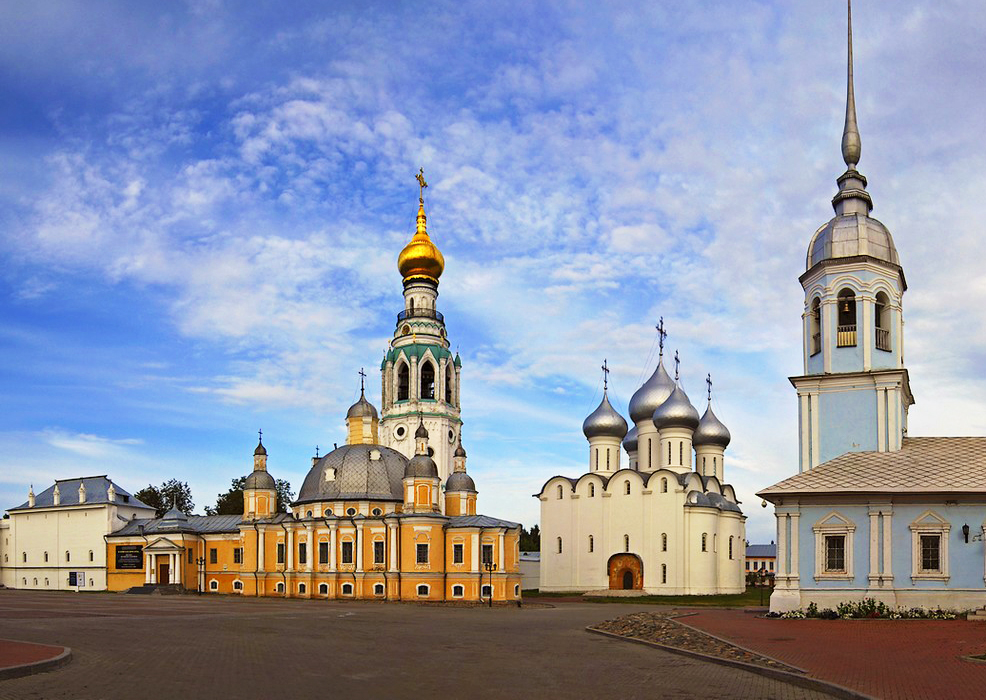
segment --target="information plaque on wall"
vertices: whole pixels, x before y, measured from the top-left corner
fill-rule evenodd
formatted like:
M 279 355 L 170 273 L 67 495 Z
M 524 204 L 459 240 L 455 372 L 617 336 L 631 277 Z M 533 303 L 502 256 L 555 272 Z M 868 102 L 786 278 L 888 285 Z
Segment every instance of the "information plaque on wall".
M 132 569 L 139 570 L 143 568 L 143 556 L 142 551 L 143 547 L 140 545 L 119 545 L 116 549 L 116 569 Z

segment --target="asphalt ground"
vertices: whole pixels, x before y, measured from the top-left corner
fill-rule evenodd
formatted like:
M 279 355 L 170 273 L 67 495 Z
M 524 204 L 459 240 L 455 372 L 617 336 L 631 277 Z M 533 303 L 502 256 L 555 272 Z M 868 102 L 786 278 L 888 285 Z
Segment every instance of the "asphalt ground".
M 55 699 L 294 698 L 336 697 L 547 698 L 702 698 L 814 699 L 828 696 L 755 674 L 585 632 L 585 626 L 648 606 L 569 603 L 552 607 L 498 608 L 426 606 L 414 604 L 266 599 L 208 596 L 137 596 L 118 594 L 85 594 L 0 590 L 0 638 L 71 647 L 74 660 L 56 671 L 0 682 L 0 698 Z

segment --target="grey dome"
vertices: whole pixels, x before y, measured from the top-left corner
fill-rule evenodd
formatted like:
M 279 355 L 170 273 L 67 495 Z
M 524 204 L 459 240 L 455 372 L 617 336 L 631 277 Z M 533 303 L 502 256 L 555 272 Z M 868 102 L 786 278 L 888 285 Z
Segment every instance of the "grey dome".
M 702 417 L 696 430 L 693 436 L 693 445 L 697 447 L 703 445 L 715 445 L 723 448 L 727 447 L 731 439 L 730 433 L 724 424 L 717 418 L 709 405 L 705 413 Z
M 404 478 L 411 477 L 438 478 L 438 470 L 437 465 L 433 459 L 427 455 L 415 455 L 407 464 L 404 471 Z
M 162 521 L 179 521 L 184 522 L 188 520 L 187 515 L 175 507 L 173 507 L 166 511 L 162 517 Z
M 476 492 L 475 484 L 472 478 L 465 472 L 453 472 L 449 477 L 446 483 L 446 492 L 461 492 L 465 491 Z
M 304 481 L 295 504 L 334 500 L 376 500 L 403 501 L 404 496 L 402 479 L 409 460 L 402 454 L 385 446 L 360 444 L 342 446 L 325 455 L 312 466 Z
M 674 383 L 664 368 L 662 359 L 651 376 L 633 395 L 629 404 L 630 418 L 636 425 L 646 420 L 650 420 L 654 412 L 671 394 L 674 388 Z
M 347 419 L 367 417 L 377 418 L 377 411 L 373 405 L 365 399 L 365 394 L 361 391 L 360 399 L 349 408 L 347 414 Z
M 423 423 L 424 422 L 419 422 L 419 426 L 417 428 L 415 432 L 415 439 L 422 438 L 427 439 L 429 436 L 429 434 Z
M 246 489 L 276 489 L 276 484 L 274 478 L 265 470 L 256 470 L 247 476 L 243 488 Z
M 694 431 L 699 426 L 699 417 L 697 411 L 690 402 L 687 396 L 680 386 L 675 386 L 669 397 L 653 412 L 653 422 L 658 429 L 681 427 Z
M 456 449 L 453 456 L 458 457 L 465 458 L 467 455 L 461 442 L 461 435 L 460 439 Z
M 267 454 L 266 448 L 263 445 L 261 441 L 255 450 L 254 455 L 261 455 L 266 456 Z
M 626 436 L 628 428 L 626 420 L 613 408 L 608 399 L 606 391 L 598 407 L 585 420 L 583 424 L 583 434 L 590 439 L 596 437 L 607 436 L 616 438 L 621 440 Z
M 863 256 L 868 256 L 893 265 L 899 265 L 899 257 L 889 230 L 879 221 L 862 213 L 850 213 L 836 216 L 816 231 L 809 245 L 806 262 L 807 270 L 825 260 Z
M 638 431 L 635 424 L 626 435 L 622 443 L 622 445 L 628 453 L 633 453 L 637 451 L 638 447 Z

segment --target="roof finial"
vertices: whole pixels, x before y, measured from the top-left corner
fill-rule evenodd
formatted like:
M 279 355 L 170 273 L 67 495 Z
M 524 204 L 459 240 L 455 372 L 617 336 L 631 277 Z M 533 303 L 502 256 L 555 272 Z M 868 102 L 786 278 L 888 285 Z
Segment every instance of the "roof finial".
M 679 379 L 679 368 L 680 362 L 678 350 L 676 350 L 674 358 L 675 368 L 675 381 L 677 382 Z
M 419 168 L 419 173 L 415 176 L 419 184 L 419 202 L 423 204 L 423 191 L 428 185 L 425 180 L 423 174 L 423 168 Z
M 711 374 L 709 373 L 706 380 L 708 395 L 708 401 L 711 402 L 711 395 L 713 383 L 711 379 Z
M 852 29 L 851 14 L 851 0 L 847 0 L 848 4 L 848 51 L 847 96 L 846 116 L 842 141 L 842 152 L 845 162 L 850 170 L 854 170 L 859 161 L 861 152 L 861 140 L 857 125 L 854 94 L 853 67 Z
M 602 370 L 604 374 L 604 392 L 608 391 L 608 375 L 610 371 L 608 367 L 607 361 L 604 357 L 604 362 L 602 366 Z
M 259 429 L 258 432 L 259 440 L 259 444 L 263 445 L 262 444 L 262 429 Z
M 367 376 L 364 370 L 365 369 L 361 367 L 361 368 L 358 374 L 361 378 L 361 397 L 364 393 L 365 388 L 364 385 L 364 381 L 366 376 Z
M 659 337 L 659 358 L 663 358 L 664 341 L 667 336 L 667 334 L 662 316 L 661 315 L 659 323 L 656 327 Z

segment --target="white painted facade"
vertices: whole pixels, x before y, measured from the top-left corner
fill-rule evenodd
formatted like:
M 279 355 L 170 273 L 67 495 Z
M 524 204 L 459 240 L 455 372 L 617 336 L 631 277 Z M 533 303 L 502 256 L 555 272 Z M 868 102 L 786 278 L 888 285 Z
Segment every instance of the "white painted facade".
M 0 581 L 8 588 L 49 590 L 106 590 L 106 544 L 103 536 L 122 528 L 130 519 L 154 517 L 155 511 L 117 487 L 103 476 L 59 481 L 35 499 L 33 489 L 26 504 L 8 511 L 9 517 L 0 524 Z M 78 487 L 82 482 L 90 484 L 87 495 Z M 71 573 L 75 576 L 76 585 L 70 585 Z M 104 482 L 107 486 L 99 488 L 98 482 Z

